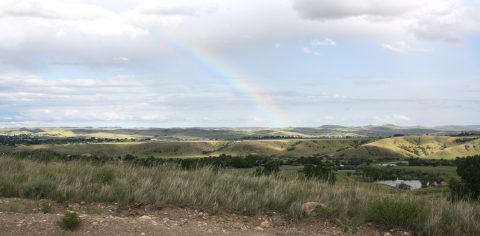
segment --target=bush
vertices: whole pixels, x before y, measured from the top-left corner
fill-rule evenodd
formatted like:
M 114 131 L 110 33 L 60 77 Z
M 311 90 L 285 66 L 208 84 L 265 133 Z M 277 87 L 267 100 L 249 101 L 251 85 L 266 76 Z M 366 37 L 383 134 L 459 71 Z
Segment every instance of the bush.
M 465 191 L 464 193 L 470 196 L 471 198 L 476 199 L 480 196 L 480 171 L 478 171 L 480 168 L 480 154 L 475 156 L 471 156 L 460 160 L 457 169 L 457 174 L 461 177 L 461 181 L 464 187 Z M 452 192 L 457 190 L 451 188 Z M 459 185 L 455 186 L 458 187 Z M 456 192 L 459 193 L 461 192 Z
M 396 227 L 396 226 L 408 228 L 416 227 L 417 228 L 421 228 L 426 221 L 427 216 L 427 212 L 424 204 L 417 201 L 411 201 L 408 199 L 403 199 L 399 198 L 395 199 L 386 198 L 381 200 L 376 201 L 372 201 L 369 206 L 367 212 L 367 217 L 369 220 L 390 226 Z
M 257 175 L 269 175 L 273 174 L 275 175 L 280 171 L 281 161 L 271 160 L 270 160 L 266 162 L 265 163 L 263 166 L 257 167 L 256 172 Z
M 305 165 L 303 170 L 305 177 L 310 179 L 314 178 L 333 184 L 336 182 L 336 178 L 335 174 L 330 167 L 328 167 L 320 165 Z
M 47 201 L 43 202 L 42 202 L 40 207 L 43 214 L 46 214 L 51 212 L 53 208 L 53 207 L 52 203 L 51 203 Z
M 61 227 L 67 230 L 71 230 L 72 231 L 79 227 L 81 220 L 76 212 L 66 212 L 62 218 L 59 222 L 59 223 Z
M 23 197 L 34 198 L 43 198 L 47 196 L 50 193 L 54 191 L 56 187 L 54 182 L 50 180 L 43 180 L 39 179 L 41 180 L 34 180 L 27 183 L 24 188 L 22 192 Z
M 400 183 L 398 186 L 399 189 L 405 190 L 409 190 L 412 188 L 410 186 L 404 183 Z
M 450 190 L 450 200 L 455 201 L 457 201 L 465 199 L 468 195 L 467 189 L 465 188 L 465 184 L 454 178 L 451 178 L 449 182 L 448 180 L 448 187 Z

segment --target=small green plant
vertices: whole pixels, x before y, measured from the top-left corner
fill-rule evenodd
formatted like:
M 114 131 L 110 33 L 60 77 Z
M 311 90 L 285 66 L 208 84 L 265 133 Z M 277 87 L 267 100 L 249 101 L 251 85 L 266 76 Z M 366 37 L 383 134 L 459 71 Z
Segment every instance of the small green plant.
M 342 214 L 336 221 L 337 225 L 341 228 L 344 233 L 349 233 L 352 235 L 356 234 L 362 225 L 363 224 L 363 220 L 359 217 L 358 216 L 350 217 L 346 214 Z
M 59 222 L 60 226 L 65 229 L 68 230 L 72 231 L 79 227 L 81 223 L 81 219 L 80 218 L 76 212 L 66 212 L 62 218 Z
M 53 204 L 48 201 L 44 201 L 46 202 L 42 202 L 40 207 L 43 214 L 46 214 L 51 212 L 53 208 Z

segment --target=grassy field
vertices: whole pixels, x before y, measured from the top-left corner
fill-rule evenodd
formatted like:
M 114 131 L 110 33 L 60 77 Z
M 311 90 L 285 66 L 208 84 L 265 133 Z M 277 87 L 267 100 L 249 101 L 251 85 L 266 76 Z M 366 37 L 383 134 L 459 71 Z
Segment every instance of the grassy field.
M 0 158 L 0 195 L 6 197 L 45 198 L 62 202 L 76 202 L 80 201 L 95 202 L 117 202 L 121 208 L 133 203 L 143 203 L 158 207 L 169 206 L 179 206 L 205 209 L 214 212 L 220 209 L 227 209 L 247 214 L 262 211 L 276 211 L 285 213 L 295 217 L 301 217 L 302 213 L 301 204 L 308 201 L 318 201 L 327 205 L 327 209 L 322 209 L 320 214 L 349 227 L 355 227 L 366 222 L 372 222 L 392 227 L 401 227 L 411 229 L 430 235 L 480 235 L 480 206 L 475 203 L 461 202 L 451 203 L 442 195 L 417 194 L 413 191 L 407 190 L 403 191 L 376 185 L 360 184 L 354 181 L 340 181 L 335 185 L 329 185 L 318 181 L 305 179 L 298 175 L 284 176 L 255 176 L 244 170 L 225 169 L 215 172 L 208 168 L 187 171 L 179 169 L 174 166 L 160 166 L 148 168 L 130 166 L 119 163 L 110 163 L 101 165 L 75 161 L 42 163 L 11 158 Z

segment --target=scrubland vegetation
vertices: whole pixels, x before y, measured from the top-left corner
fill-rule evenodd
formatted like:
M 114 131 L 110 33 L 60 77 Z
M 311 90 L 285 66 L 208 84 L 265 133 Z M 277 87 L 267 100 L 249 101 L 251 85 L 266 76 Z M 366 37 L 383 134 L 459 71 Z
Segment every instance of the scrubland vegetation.
M 340 181 L 333 185 L 316 178 L 306 178 L 302 175 L 291 174 L 257 175 L 254 170 L 248 171 L 233 169 L 215 169 L 207 167 L 185 170 L 171 164 L 167 164 L 151 167 L 134 166 L 117 162 L 103 164 L 83 161 L 60 162 L 40 162 L 23 160 L 16 158 L 0 158 L 0 195 L 6 197 L 45 198 L 62 202 L 66 201 L 71 202 L 85 201 L 90 202 L 117 202 L 120 208 L 135 203 L 143 203 L 158 207 L 173 206 L 200 208 L 212 211 L 223 209 L 247 213 L 262 211 L 273 211 L 282 212 L 297 218 L 302 217 L 302 203 L 309 201 L 316 201 L 324 203 L 328 206 L 318 212 L 324 217 L 341 220 L 340 224 L 355 227 L 356 222 L 372 222 L 392 227 L 402 227 L 433 235 L 478 235 L 480 231 L 480 207 L 478 203 L 461 200 L 454 202 L 448 200 L 448 194 L 434 197 L 409 191 L 356 182 Z
M 327 205 L 317 212 L 321 217 L 329 219 L 347 232 L 355 232 L 359 226 L 370 222 L 387 227 L 398 227 L 430 235 L 480 235 L 480 205 L 477 200 L 479 195 L 478 157 L 456 158 L 479 151 L 478 136 L 397 136 L 389 138 L 314 138 L 264 139 L 180 141 L 143 141 L 115 140 L 83 137 L 55 138 L 21 136 L 3 136 L 0 148 L 0 196 L 42 199 L 41 211 L 47 213 L 52 211 L 48 201 L 65 202 L 97 202 L 114 203 L 121 210 L 138 203 L 160 208 L 167 206 L 201 209 L 214 212 L 224 210 L 248 214 L 272 211 L 281 212 L 297 219 L 304 218 L 302 204 L 306 202 L 317 202 Z M 410 186 L 401 183 L 397 188 L 369 183 L 378 180 L 420 180 L 423 189 L 409 190 Z M 77 223 L 73 215 L 65 215 L 65 222 L 58 222 L 66 229 L 75 229 Z

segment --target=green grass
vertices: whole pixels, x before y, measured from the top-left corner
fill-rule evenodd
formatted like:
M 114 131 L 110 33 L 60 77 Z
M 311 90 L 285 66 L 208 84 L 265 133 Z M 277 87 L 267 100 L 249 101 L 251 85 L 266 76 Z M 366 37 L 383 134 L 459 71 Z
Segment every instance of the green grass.
M 372 222 L 393 227 L 400 227 L 431 235 L 480 235 L 480 206 L 476 203 L 461 202 L 453 203 L 446 200 L 445 196 L 432 198 L 427 194 L 415 194 L 415 191 L 403 191 L 365 183 L 361 184 L 354 181 L 340 181 L 335 185 L 330 185 L 314 180 L 307 180 L 292 172 L 285 175 L 281 172 L 279 176 L 254 176 L 251 170 L 220 170 L 217 174 L 209 168 L 188 171 L 179 169 L 174 166 L 136 167 L 115 163 L 108 163 L 104 165 L 95 165 L 79 161 L 42 163 L 11 158 L 0 158 L 0 179 L 9 183 L 14 183 L 7 194 L 13 196 L 34 190 L 34 194 L 20 195 L 35 198 L 40 193 L 47 199 L 58 201 L 79 202 L 116 202 L 121 208 L 133 203 L 144 203 L 156 207 L 174 206 L 181 207 L 189 207 L 213 211 L 225 209 L 249 214 L 264 211 L 275 211 L 284 213 L 296 218 L 302 217 L 302 203 L 310 201 L 319 201 L 328 206 L 321 214 L 354 230 L 360 222 Z M 39 184 L 38 179 L 53 184 L 54 188 L 46 187 L 51 191 L 43 192 L 44 187 L 34 186 L 51 186 L 51 184 Z
M 421 229 L 425 224 L 428 217 L 427 212 L 426 204 L 419 204 L 418 199 L 401 198 L 397 199 L 391 198 L 385 198 L 378 201 L 371 203 L 367 209 L 367 215 L 369 220 L 390 226 L 396 226 L 407 227 L 417 229 Z

